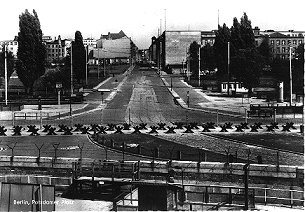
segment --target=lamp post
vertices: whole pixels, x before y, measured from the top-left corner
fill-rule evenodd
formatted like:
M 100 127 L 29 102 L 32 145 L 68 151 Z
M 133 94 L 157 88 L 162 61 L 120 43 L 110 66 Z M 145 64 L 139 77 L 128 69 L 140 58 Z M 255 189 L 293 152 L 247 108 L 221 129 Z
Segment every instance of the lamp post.
M 70 84 L 71 88 L 70 86 L 71 92 L 71 97 L 73 94 L 73 65 L 72 52 L 73 40 L 71 43 L 71 77 L 70 75 L 71 86 Z
M 199 61 L 198 66 L 199 64 L 198 71 L 198 84 L 200 88 L 200 51 L 201 47 L 199 44 Z
M 228 70 L 227 69 L 228 73 L 227 72 L 228 76 L 227 75 L 228 79 L 227 78 L 228 81 L 227 94 L 229 97 L 229 91 L 230 81 L 229 83 L 230 79 L 230 42 L 228 42 L 228 62 L 227 66 Z
M 7 47 L 5 43 L 4 48 L 4 55 L 5 59 L 4 63 L 5 73 L 5 104 L 7 107 L 8 101 L 8 81 L 7 66 Z
M 290 88 L 290 107 L 292 104 L 292 47 L 289 47 L 289 72 Z
M 99 47 L 98 49 L 98 80 L 99 78 Z
M 86 53 L 86 87 L 88 84 L 88 66 L 87 68 L 88 64 L 88 48 L 87 50 L 88 46 L 88 44 L 85 49 Z

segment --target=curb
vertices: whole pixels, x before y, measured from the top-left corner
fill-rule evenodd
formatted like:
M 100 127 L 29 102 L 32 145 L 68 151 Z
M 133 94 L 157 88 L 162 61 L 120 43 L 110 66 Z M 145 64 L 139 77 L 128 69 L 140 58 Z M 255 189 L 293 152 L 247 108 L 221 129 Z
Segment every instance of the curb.
M 169 88 L 170 86 L 168 82 L 162 77 L 160 75 L 160 77 L 164 84 L 167 88 L 168 90 L 171 94 L 177 101 L 182 108 L 189 110 L 195 111 L 199 111 L 203 112 L 216 114 L 228 116 L 240 118 L 244 118 L 244 117 L 240 115 L 236 115 L 223 112 L 216 112 L 212 110 L 207 109 L 207 110 L 202 109 L 194 108 L 187 107 L 187 105 L 180 97 L 177 93 Z

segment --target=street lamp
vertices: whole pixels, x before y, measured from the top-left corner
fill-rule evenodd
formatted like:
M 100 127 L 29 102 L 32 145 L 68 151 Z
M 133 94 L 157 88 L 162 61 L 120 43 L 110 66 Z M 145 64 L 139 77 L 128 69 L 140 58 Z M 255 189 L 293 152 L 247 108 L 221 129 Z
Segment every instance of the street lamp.
M 86 54 L 86 87 L 88 84 L 88 66 L 87 68 L 88 64 L 88 57 L 87 59 L 88 55 L 88 44 L 85 48 Z
M 292 48 L 290 45 L 289 50 L 289 72 L 290 88 L 290 107 L 292 104 Z
M 7 47 L 5 43 L 4 48 L 4 55 L 5 59 L 4 63 L 5 69 L 5 104 L 7 107 L 8 101 L 8 81 L 7 66 Z
M 230 79 L 230 68 L 229 70 L 230 66 L 230 42 L 228 42 L 228 65 L 227 63 L 228 71 L 227 69 L 228 73 L 226 74 L 228 74 L 227 78 L 228 82 L 227 94 L 229 97 L 229 93 Z
M 71 88 L 70 86 L 71 92 L 71 97 L 73 94 L 73 65 L 72 52 L 73 40 L 71 43 L 71 77 L 70 75 L 71 86 L 70 84 Z

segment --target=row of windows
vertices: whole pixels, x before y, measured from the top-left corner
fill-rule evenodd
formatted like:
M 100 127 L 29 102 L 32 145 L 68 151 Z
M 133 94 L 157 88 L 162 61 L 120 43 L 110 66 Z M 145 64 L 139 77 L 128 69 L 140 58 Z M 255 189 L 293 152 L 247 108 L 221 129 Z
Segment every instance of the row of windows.
M 276 40 L 276 46 L 277 45 L 287 45 L 285 44 L 289 45 L 291 44 L 291 40 Z M 292 40 L 292 43 L 293 45 L 302 44 L 302 40 L 297 40 L 299 41 L 295 40 Z M 275 40 L 271 40 L 270 43 L 272 45 L 274 45 L 275 41 Z
M 12 41 L 8 42 L 0 42 L 0 45 L 6 44 L 9 45 L 18 45 L 18 42 L 16 41 Z
M 58 54 L 60 55 L 56 54 L 48 54 L 48 57 L 64 57 L 64 54 Z
M 62 45 L 56 44 L 49 44 L 48 47 L 51 48 L 57 48 L 62 47 Z
M 239 83 L 238 83 L 234 84 L 236 83 L 232 84 L 230 82 L 229 87 L 231 89 L 235 89 L 235 85 L 236 85 L 236 89 L 238 89 L 242 88 L 242 85 Z M 227 89 L 227 84 L 222 84 L 222 88 L 225 89 Z
M 275 49 L 270 50 L 274 53 L 289 53 L 290 50 L 289 49 L 291 48 L 287 47 L 281 47 L 283 48 L 278 47 Z
M 64 52 L 64 49 L 49 49 L 46 51 L 51 52 Z

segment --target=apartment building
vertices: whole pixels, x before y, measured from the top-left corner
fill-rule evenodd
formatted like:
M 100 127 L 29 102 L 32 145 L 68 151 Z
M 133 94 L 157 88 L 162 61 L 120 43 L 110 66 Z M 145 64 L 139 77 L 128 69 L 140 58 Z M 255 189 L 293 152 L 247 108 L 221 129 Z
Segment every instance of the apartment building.
M 53 41 L 49 42 L 46 43 L 46 48 L 47 52 L 46 57 L 47 62 L 53 62 L 54 60 L 58 60 L 62 59 L 67 56 L 67 50 L 71 45 L 71 40 L 66 40 L 68 39 L 62 40 L 61 41 L 61 37 L 59 34 L 58 38 Z
M 289 59 L 289 56 L 290 48 L 291 46 L 293 52 L 298 46 L 304 42 L 305 31 L 296 31 L 292 30 L 284 31 L 280 31 L 268 30 L 262 31 L 257 27 L 256 27 L 252 30 L 254 30 L 256 45 L 259 46 L 264 38 L 264 37 L 268 37 L 269 41 L 269 45 L 271 48 L 272 53 L 274 58 Z
M 0 46 L 7 45 L 7 51 L 12 52 L 14 57 L 17 58 L 18 44 L 18 43 L 17 39 L 13 39 L 15 40 L 8 40 L 0 41 Z M 2 52 L 2 48 L 0 48 L 0 52 Z

